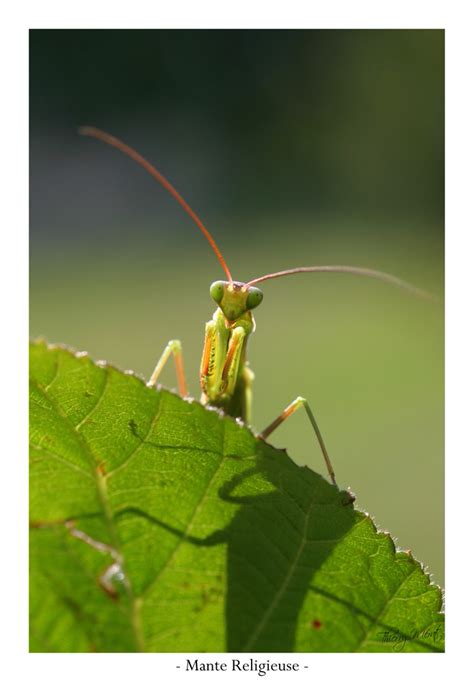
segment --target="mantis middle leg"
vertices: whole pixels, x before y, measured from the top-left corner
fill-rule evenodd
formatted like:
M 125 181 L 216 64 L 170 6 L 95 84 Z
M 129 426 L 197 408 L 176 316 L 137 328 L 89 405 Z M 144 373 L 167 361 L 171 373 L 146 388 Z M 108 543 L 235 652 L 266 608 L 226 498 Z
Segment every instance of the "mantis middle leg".
M 306 399 L 302 397 L 298 397 L 290 403 L 276 419 L 259 434 L 259 438 L 266 440 L 269 435 L 282 423 L 297 410 L 301 407 L 304 407 L 312 426 L 320 446 L 327 468 L 330 477 L 333 484 L 336 485 L 335 473 L 321 433 L 316 421 L 315 417 Z
M 175 362 L 176 372 L 178 382 L 179 392 L 182 397 L 186 397 L 188 393 L 185 377 L 182 348 L 181 342 L 178 339 L 169 341 L 162 354 L 147 384 L 147 385 L 151 387 L 155 385 L 163 368 L 172 353 Z

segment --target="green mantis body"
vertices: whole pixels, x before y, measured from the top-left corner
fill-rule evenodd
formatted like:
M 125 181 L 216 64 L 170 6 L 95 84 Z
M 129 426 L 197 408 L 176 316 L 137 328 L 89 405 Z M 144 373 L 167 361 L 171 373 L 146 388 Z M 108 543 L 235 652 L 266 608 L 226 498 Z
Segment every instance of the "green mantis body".
M 206 323 L 204 344 L 200 370 L 201 400 L 203 404 L 219 408 L 229 415 L 249 423 L 250 415 L 253 374 L 246 359 L 247 344 L 249 336 L 255 329 L 255 323 L 249 304 L 255 307 L 258 303 L 252 304 L 254 300 L 262 301 L 263 293 L 255 287 L 247 287 L 244 283 L 219 281 L 211 284 L 211 296 L 220 303 L 210 322 Z M 180 391 L 181 395 L 187 395 L 182 359 L 181 343 L 176 339 L 168 343 L 148 383 L 150 385 L 155 385 L 163 367 L 170 355 L 174 354 Z
M 253 375 L 246 359 L 248 339 L 255 328 L 255 322 L 251 310 L 258 305 L 263 298 L 262 292 L 255 287 L 248 287 L 243 283 L 214 282 L 211 288 L 211 296 L 219 305 L 212 318 L 206 325 L 204 345 L 200 371 L 200 378 L 202 393 L 202 401 L 221 408 L 228 414 L 241 419 L 247 424 L 250 420 L 250 416 Z
M 390 274 L 365 268 L 341 265 L 328 265 L 301 267 L 269 274 L 254 279 L 247 283 L 234 281 L 223 257 L 211 235 L 194 212 L 164 176 L 136 151 L 116 138 L 95 128 L 80 128 L 82 134 L 94 137 L 115 147 L 133 159 L 149 172 L 180 204 L 200 229 L 213 249 L 228 279 L 214 282 L 210 289 L 211 297 L 218 306 L 211 320 L 206 323 L 204 345 L 200 370 L 201 400 L 203 404 L 222 409 L 228 415 L 239 419 L 248 424 L 251 417 L 252 384 L 254 377 L 247 360 L 247 348 L 249 336 L 256 329 L 252 312 L 263 300 L 263 292 L 254 284 L 271 279 L 301 273 L 328 272 L 341 272 L 375 278 L 400 287 L 425 298 L 432 298 L 429 294 Z M 306 399 L 298 396 L 258 437 L 265 439 L 287 418 L 301 407 L 305 408 L 322 451 L 331 481 L 336 484 L 334 471 L 315 417 Z M 187 391 L 182 356 L 181 344 L 177 339 L 168 343 L 151 376 L 148 385 L 155 386 L 164 366 L 172 354 L 175 361 L 180 394 L 185 398 Z

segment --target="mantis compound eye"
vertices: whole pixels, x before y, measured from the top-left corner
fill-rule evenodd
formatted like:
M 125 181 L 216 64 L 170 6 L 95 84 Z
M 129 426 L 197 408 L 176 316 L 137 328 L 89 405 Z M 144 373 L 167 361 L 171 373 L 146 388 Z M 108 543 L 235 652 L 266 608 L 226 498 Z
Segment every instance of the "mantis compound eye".
M 223 281 L 217 281 L 212 283 L 210 289 L 210 293 L 211 297 L 215 302 L 219 304 L 221 302 L 224 295 L 225 287 L 227 283 Z
M 250 287 L 247 299 L 247 309 L 252 309 L 256 307 L 260 304 L 263 299 L 263 292 L 259 288 L 255 287 Z

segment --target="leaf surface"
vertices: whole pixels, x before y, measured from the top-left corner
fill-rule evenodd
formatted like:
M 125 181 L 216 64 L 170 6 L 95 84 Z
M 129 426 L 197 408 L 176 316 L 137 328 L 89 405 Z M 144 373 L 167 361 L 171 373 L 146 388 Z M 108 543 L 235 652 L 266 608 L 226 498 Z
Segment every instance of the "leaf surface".
M 391 537 L 377 531 L 369 516 L 354 509 L 349 496 L 306 467 L 298 467 L 285 453 L 261 441 L 234 420 L 167 391 L 147 388 L 140 378 L 107 365 L 94 363 L 87 355 L 39 342 L 31 344 L 30 461 L 30 561 L 31 651 L 89 651 L 218 652 L 443 651 L 443 621 L 440 591 L 409 553 L 396 552 Z

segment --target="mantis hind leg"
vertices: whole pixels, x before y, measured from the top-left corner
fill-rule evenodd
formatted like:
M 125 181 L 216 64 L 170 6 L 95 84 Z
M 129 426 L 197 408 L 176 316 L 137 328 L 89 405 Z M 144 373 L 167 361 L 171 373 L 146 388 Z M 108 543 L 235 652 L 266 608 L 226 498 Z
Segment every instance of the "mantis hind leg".
M 173 355 L 178 383 L 179 392 L 182 397 L 186 397 L 188 393 L 185 377 L 182 348 L 181 342 L 178 339 L 169 341 L 162 354 L 147 384 L 150 387 L 155 386 L 163 368 L 170 356 Z
M 333 484 L 336 485 L 335 473 L 321 433 L 316 421 L 315 417 L 306 399 L 302 397 L 297 397 L 293 402 L 289 404 L 275 420 L 259 434 L 259 438 L 266 440 L 269 435 L 282 423 L 297 410 L 301 407 L 304 407 L 312 426 L 320 446 L 327 468 L 330 477 Z

